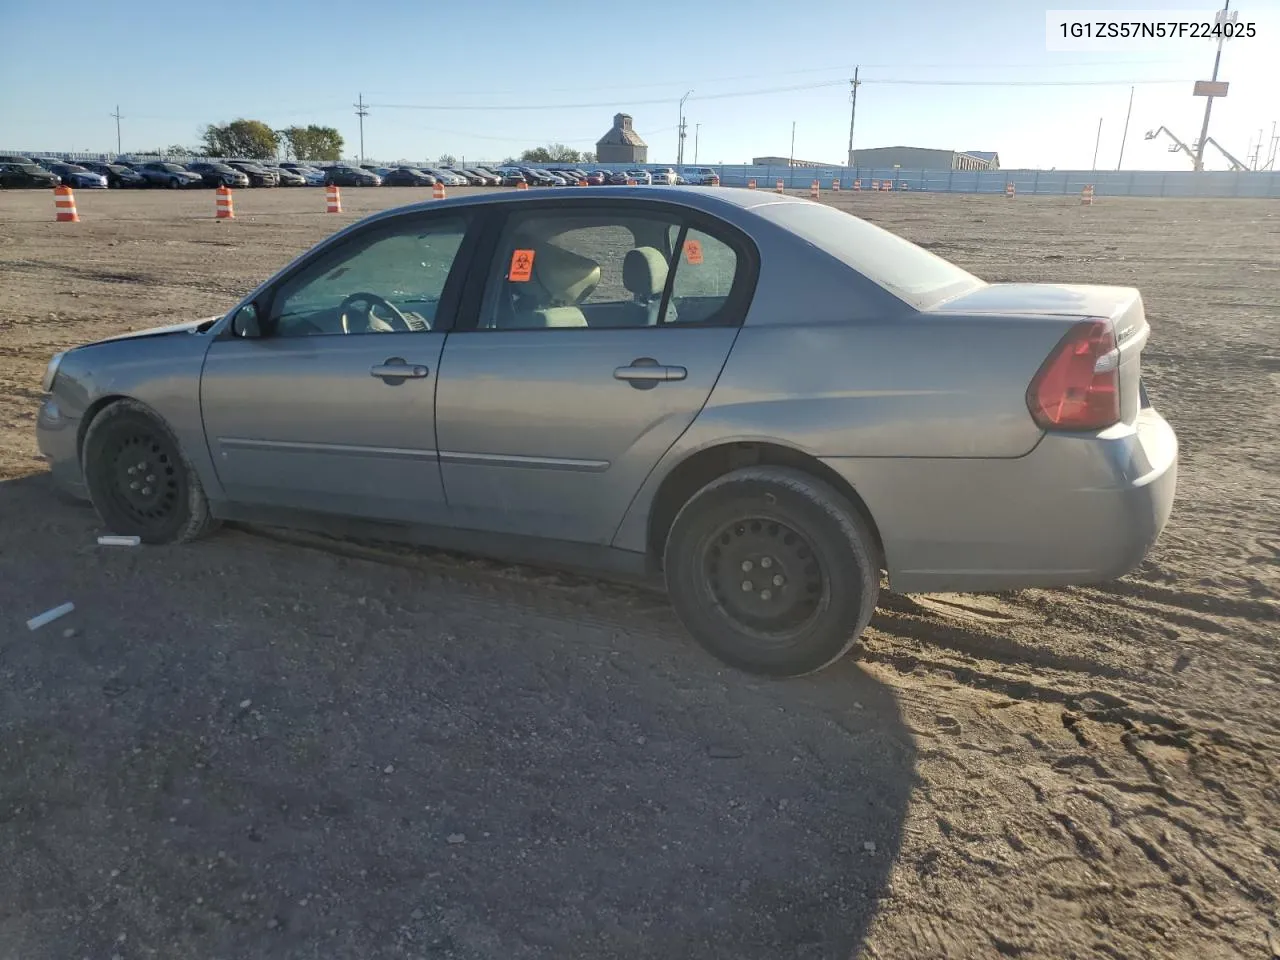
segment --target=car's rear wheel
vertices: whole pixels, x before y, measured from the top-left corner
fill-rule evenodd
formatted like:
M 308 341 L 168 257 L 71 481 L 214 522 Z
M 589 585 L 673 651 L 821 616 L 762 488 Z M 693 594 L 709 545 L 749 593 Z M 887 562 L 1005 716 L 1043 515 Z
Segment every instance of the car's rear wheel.
M 878 596 L 880 565 L 874 537 L 853 505 L 829 484 L 799 470 L 779 467 L 750 467 L 729 472 L 706 485 L 684 505 L 671 527 L 664 554 L 667 589 L 677 613 L 698 642 L 724 662 L 752 673 L 781 677 L 798 676 L 819 670 L 844 655 L 869 623 Z
M 83 445 L 82 462 L 90 499 L 105 525 L 114 533 L 139 536 L 146 543 L 173 543 L 194 540 L 216 527 L 202 485 L 171 430 L 143 405 L 131 400 L 121 400 L 107 407 L 90 423 Z

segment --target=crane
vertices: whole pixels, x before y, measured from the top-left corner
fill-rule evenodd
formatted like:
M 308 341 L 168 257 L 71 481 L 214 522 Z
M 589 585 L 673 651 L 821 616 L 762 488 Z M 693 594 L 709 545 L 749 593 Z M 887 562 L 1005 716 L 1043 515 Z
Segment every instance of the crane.
M 1144 139 L 1149 140 L 1156 139 L 1163 131 L 1173 142 L 1168 149 L 1171 153 L 1182 151 L 1192 160 L 1193 165 L 1197 163 L 1197 155 L 1195 150 L 1180 139 L 1164 125 L 1155 130 L 1146 132 Z M 1205 145 L 1212 144 L 1231 165 L 1231 169 L 1235 171 L 1245 171 L 1250 169 L 1237 159 L 1211 137 L 1206 137 Z

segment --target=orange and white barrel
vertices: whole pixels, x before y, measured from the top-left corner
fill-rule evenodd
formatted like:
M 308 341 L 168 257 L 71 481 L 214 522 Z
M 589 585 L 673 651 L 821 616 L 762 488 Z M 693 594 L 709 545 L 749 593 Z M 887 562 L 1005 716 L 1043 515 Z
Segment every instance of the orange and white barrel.
M 1082 205 L 1093 205 L 1094 201 L 1094 185 L 1087 185 L 1082 189 L 1081 201 Z
M 216 219 L 234 219 L 232 192 L 230 188 L 224 185 L 220 185 L 215 192 L 215 213 Z
M 784 181 L 781 179 L 777 179 L 775 187 L 775 192 L 780 194 L 784 192 Z
M 72 189 L 64 184 L 54 188 L 55 210 L 55 222 L 79 222 L 74 196 Z
M 1014 183 L 1011 181 L 1006 183 L 1005 194 L 1006 198 L 1012 199 L 1016 197 L 1016 188 Z
M 855 179 L 852 185 L 852 189 L 856 192 L 861 192 L 862 188 L 860 179 Z
M 443 182 L 437 180 L 433 187 L 432 194 L 433 199 L 446 199 L 446 192 Z
M 880 187 L 880 181 L 873 179 L 870 182 L 870 191 L 879 191 Z
M 326 212 L 331 214 L 342 213 L 340 191 L 337 185 L 332 184 L 327 186 L 326 191 Z
M 820 181 L 816 180 L 812 180 L 810 188 L 810 198 L 815 199 L 819 198 L 820 194 Z
M 747 188 L 754 191 L 757 187 L 757 183 L 755 179 L 749 179 L 747 184 Z
M 839 192 L 841 188 L 839 179 L 833 179 L 832 183 L 831 188 L 833 192 Z
M 528 185 L 526 181 L 521 180 L 516 184 L 516 189 L 523 190 L 528 190 Z

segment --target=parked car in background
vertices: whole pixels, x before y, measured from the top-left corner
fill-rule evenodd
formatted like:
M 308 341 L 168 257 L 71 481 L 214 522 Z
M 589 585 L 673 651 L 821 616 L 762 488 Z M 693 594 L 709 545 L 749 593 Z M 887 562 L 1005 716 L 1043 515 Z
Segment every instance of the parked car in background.
M 30 161 L 46 170 L 51 170 L 55 164 L 63 163 L 64 161 L 58 158 L 42 157 L 33 157 Z
M 461 187 L 470 185 L 467 179 L 454 171 L 436 167 L 425 166 L 417 168 L 435 177 L 443 184 L 448 187 Z
M 685 167 L 681 173 L 690 185 L 715 185 L 719 183 L 719 174 L 713 167 Z
M 625 171 L 628 178 L 634 181 L 639 185 L 651 185 L 653 181 L 651 175 L 646 169 L 636 168 Z
M 586 177 L 589 185 L 594 186 L 605 185 L 607 182 L 607 172 L 600 170 L 596 170 L 587 172 Z
M 489 186 L 502 186 L 503 175 L 496 170 L 481 166 L 469 168 L 470 170 L 484 177 L 490 181 Z
M 273 166 L 266 169 L 275 174 L 278 180 L 280 186 L 297 187 L 301 187 L 307 184 L 306 178 L 302 174 L 295 170 L 280 166 Z
M 652 184 L 658 184 L 675 185 L 677 182 L 677 174 L 673 167 L 659 167 L 649 171 Z
M 529 181 L 522 171 L 516 168 L 510 167 L 504 167 L 499 171 L 501 176 L 501 185 L 508 187 L 515 187 L 521 184 L 529 185 Z
M 1137 568 L 1161 534 L 1175 503 L 1179 440 L 1143 388 L 1142 354 L 1152 335 L 1140 291 L 1129 286 L 988 282 L 873 224 L 825 204 L 770 193 L 654 186 L 620 202 L 607 187 L 574 191 L 573 201 L 500 192 L 382 211 L 303 254 L 221 316 L 132 333 L 58 353 L 47 366 L 35 435 L 56 486 L 92 502 L 107 531 L 158 544 L 195 540 L 224 520 L 303 527 L 653 577 L 692 636 L 725 663 L 766 676 L 793 676 L 820 670 L 845 654 L 871 621 L 883 578 L 895 593 L 986 592 L 1108 583 Z M 571 651 L 586 664 L 608 651 Z
M 51 172 L 33 163 L 0 163 L 0 188 L 12 189 L 31 188 L 52 189 L 60 184 L 59 178 Z
M 403 166 L 388 170 L 386 175 L 381 178 L 383 186 L 432 187 L 437 181 L 435 177 L 419 169 L 407 166 Z
M 380 186 L 383 180 L 376 174 L 362 168 L 344 165 L 336 165 L 326 170 L 326 184 L 355 187 L 360 186 Z
M 203 186 L 203 179 L 202 175 L 186 169 L 176 163 L 165 161 L 150 161 L 139 163 L 134 169 L 146 179 L 148 186 L 157 186 L 175 189 Z
M 279 185 L 279 178 L 278 173 L 265 167 L 257 161 L 236 159 L 227 161 L 227 164 L 247 176 L 251 187 L 275 187 Z
M 559 179 L 544 171 L 536 168 L 528 167 L 519 167 L 520 172 L 524 175 L 530 186 L 556 186 Z
M 626 185 L 629 179 L 625 171 L 615 170 L 602 170 L 593 171 L 593 176 L 598 175 L 601 179 L 602 185 Z
M 250 184 L 249 177 L 244 173 L 226 164 L 220 162 L 198 161 L 187 165 L 188 170 L 200 175 L 205 186 L 210 187 L 226 186 L 232 188 L 247 188 Z
M 281 169 L 289 169 L 302 176 L 307 186 L 323 186 L 325 182 L 325 171 L 306 162 L 294 161 L 285 161 L 279 165 Z
M 477 186 L 499 186 L 502 179 L 495 174 L 485 172 L 478 168 L 463 168 L 462 172 L 474 178 Z
M 60 178 L 62 184 L 77 189 L 107 189 L 109 184 L 106 176 L 76 164 L 68 163 L 56 163 L 51 165 L 50 172 Z
M 84 161 L 81 165 L 90 170 L 106 177 L 110 188 L 138 188 L 146 185 L 145 179 L 133 169 L 122 164 L 112 163 L 101 161 Z
M 472 186 L 487 186 L 486 181 L 484 177 L 461 168 L 447 168 L 449 172 L 454 174 L 466 181 L 467 185 Z
M 0 154 L 0 164 L 37 165 L 32 158 L 22 155 L 8 155 Z

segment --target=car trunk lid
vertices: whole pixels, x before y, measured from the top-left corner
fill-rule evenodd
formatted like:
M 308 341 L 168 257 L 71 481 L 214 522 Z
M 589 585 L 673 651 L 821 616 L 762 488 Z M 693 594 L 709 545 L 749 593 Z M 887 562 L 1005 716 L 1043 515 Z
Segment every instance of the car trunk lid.
M 997 314 L 1006 316 L 1057 317 L 1082 320 L 1090 319 L 1109 320 L 1113 328 L 1119 355 L 1120 420 L 1130 425 L 1135 421 L 1140 409 L 1147 404 L 1141 380 L 1141 353 L 1149 338 L 1150 331 L 1140 291 L 1132 287 L 1074 284 L 994 283 L 985 285 L 932 306 L 928 311 L 972 315 Z

